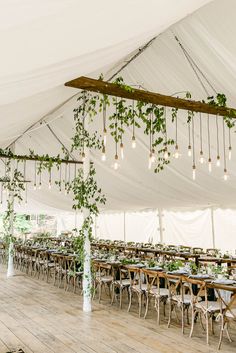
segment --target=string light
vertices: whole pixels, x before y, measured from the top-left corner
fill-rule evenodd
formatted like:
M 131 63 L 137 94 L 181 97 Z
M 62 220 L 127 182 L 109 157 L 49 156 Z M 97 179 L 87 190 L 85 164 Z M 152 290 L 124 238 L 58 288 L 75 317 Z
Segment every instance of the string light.
M 150 114 L 150 125 L 149 142 L 149 148 L 150 150 L 148 162 L 148 168 L 151 169 L 152 165 L 155 161 L 155 151 L 153 147 L 153 110 Z
M 220 159 L 219 144 L 219 135 L 218 120 L 218 115 L 216 115 L 216 124 L 217 140 L 217 157 L 216 166 L 219 167 L 220 167 Z
M 188 123 L 188 136 L 189 140 L 188 149 L 188 156 L 191 157 L 192 156 L 191 143 L 191 139 L 190 124 L 190 120 Z
M 208 168 L 210 174 L 212 171 L 212 166 L 211 153 L 210 138 L 210 120 L 209 115 L 208 113 L 207 119 L 207 123 L 208 139 Z
M 175 147 L 174 158 L 178 159 L 180 157 L 178 143 L 178 123 L 177 116 L 176 114 L 175 121 L 175 127 L 176 129 L 175 134 L 176 132 L 175 141 Z
M 137 148 L 136 147 L 136 143 L 135 132 L 135 118 L 134 105 L 134 101 L 132 101 L 132 110 L 133 124 L 132 131 L 133 129 L 132 134 L 132 144 L 131 144 L 133 149 Z
M 164 107 L 164 112 L 165 128 L 165 142 L 164 155 L 164 159 L 167 160 L 168 160 L 169 156 L 167 145 L 168 143 L 167 128 L 166 110 L 166 107 Z
M 192 173 L 192 177 L 194 181 L 196 178 L 196 171 L 195 156 L 195 145 L 194 130 L 194 115 L 192 115 L 192 138 L 193 154 L 193 160 Z
M 228 154 L 228 158 L 230 161 L 232 157 L 232 153 L 231 138 L 231 129 L 229 126 L 229 144 L 228 151 L 229 149 Z
M 202 133 L 202 119 L 201 112 L 199 116 L 200 118 L 200 158 L 199 160 L 202 165 L 204 163 L 203 148 Z
M 118 155 L 116 154 L 115 156 L 114 169 L 117 170 L 119 166 L 118 161 Z
M 226 150 L 225 135 L 225 127 L 224 118 L 222 118 L 222 124 L 223 140 L 223 150 L 224 166 L 224 177 L 223 175 L 224 181 L 226 181 L 228 180 L 227 168 L 226 159 Z
M 118 117 L 117 112 L 117 98 L 116 100 L 116 106 L 115 121 L 115 154 L 114 169 L 117 170 L 119 166 L 118 161 L 118 150 L 117 146 L 118 136 L 118 129 L 117 118 L 118 120 L 117 115 Z
M 103 143 L 104 147 L 106 147 L 107 139 L 106 121 L 106 107 L 105 96 L 103 96 Z
M 124 157 L 124 151 L 123 136 L 123 130 L 124 132 L 123 127 L 123 119 L 121 116 L 120 123 L 121 138 L 120 147 L 121 158 L 123 161 Z
M 101 159 L 102 161 L 106 161 L 106 152 L 105 147 L 103 144 L 102 150 L 102 154 Z

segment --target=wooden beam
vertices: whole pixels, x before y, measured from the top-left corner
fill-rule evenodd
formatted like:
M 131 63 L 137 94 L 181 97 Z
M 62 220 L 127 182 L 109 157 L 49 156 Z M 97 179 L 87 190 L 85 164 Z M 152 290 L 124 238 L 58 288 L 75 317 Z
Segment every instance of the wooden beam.
M 232 108 L 214 106 L 203 102 L 184 99 L 174 97 L 152 92 L 142 90 L 134 89 L 130 92 L 116 84 L 81 76 L 71 81 L 65 83 L 65 86 L 86 90 L 123 98 L 140 101 L 153 104 L 186 110 L 208 114 L 213 115 L 228 116 L 236 119 L 236 109 Z
M 39 156 L 15 155 L 15 154 L 8 156 L 7 154 L 1 153 L 0 154 L 0 158 L 8 159 L 12 159 L 24 161 L 24 160 L 35 161 L 39 161 L 47 162 L 51 161 L 56 163 L 59 160 L 55 157 L 44 158 L 43 161 L 41 156 Z M 83 164 L 83 162 L 81 161 L 73 160 L 69 160 L 63 159 L 62 158 L 61 163 L 66 164 Z

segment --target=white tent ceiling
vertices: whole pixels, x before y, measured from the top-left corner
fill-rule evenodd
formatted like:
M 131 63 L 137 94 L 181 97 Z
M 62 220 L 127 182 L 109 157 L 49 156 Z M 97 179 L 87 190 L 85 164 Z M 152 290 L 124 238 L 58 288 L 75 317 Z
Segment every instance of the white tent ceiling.
M 7 15 L 9 4 L 1 14 L 0 37 L 2 43 L 0 101 L 1 128 L 0 133 L 1 146 L 5 147 L 30 126 L 44 116 L 56 134 L 65 145 L 69 147 L 73 126 L 73 109 L 76 104 L 76 97 L 69 100 L 77 91 L 63 86 L 65 81 L 83 75 L 97 77 L 102 71 L 107 78 L 116 71 L 133 52 L 137 48 L 155 36 L 158 36 L 145 51 L 122 71 L 122 75 L 128 84 L 140 84 L 149 90 L 170 94 L 189 90 L 197 100 L 206 96 L 172 34 L 176 33 L 186 48 L 218 92 L 226 93 L 230 106 L 234 106 L 236 71 L 234 60 L 236 54 L 234 13 L 236 9 L 236 1 L 193 1 L 181 0 L 177 2 L 172 0 L 111 2 L 106 0 L 98 2 L 58 1 L 55 7 L 55 0 L 35 2 L 33 7 L 30 1 L 14 1 L 7 2 L 16 7 L 12 16 Z M 191 160 L 187 157 L 188 133 L 186 123 L 186 116 L 183 112 L 179 129 L 179 143 L 182 156 L 180 160 L 173 160 L 164 172 L 157 175 L 147 169 L 148 139 L 139 133 L 137 150 L 133 151 L 130 147 L 130 137 L 127 133 L 125 140 L 125 158 L 117 172 L 112 167 L 114 152 L 114 147 L 110 141 L 108 160 L 105 164 L 101 162 L 99 153 L 92 156 L 97 168 L 98 181 L 107 197 L 107 209 L 140 209 L 162 207 L 168 208 L 187 207 L 201 207 L 209 205 L 235 206 L 236 155 L 228 166 L 230 179 L 227 183 L 222 180 L 222 168 L 213 168 L 213 173 L 209 176 L 206 165 L 197 165 L 197 179 L 193 182 L 191 172 Z M 15 150 L 19 153 L 27 153 L 29 147 L 39 153 L 59 154 L 60 146 L 45 124 L 37 125 L 17 141 Z M 71 198 L 59 194 L 54 188 L 48 193 L 46 188 L 47 176 L 44 176 L 45 187 L 40 191 L 29 190 L 29 197 L 40 204 L 59 209 L 71 210 Z M 216 156 L 216 143 L 214 124 L 212 117 L 212 158 Z M 205 133 L 204 138 L 204 151 L 207 152 L 207 137 Z M 97 119 L 97 130 L 101 129 L 101 120 Z M 196 136 L 197 151 L 199 155 L 199 140 Z M 169 126 L 169 134 L 174 134 L 173 127 Z M 29 178 L 33 179 L 33 170 L 29 172 Z M 197 120 L 195 129 L 200 129 Z M 24 10 L 17 11 L 20 5 Z M 192 15 L 185 17 L 196 10 Z

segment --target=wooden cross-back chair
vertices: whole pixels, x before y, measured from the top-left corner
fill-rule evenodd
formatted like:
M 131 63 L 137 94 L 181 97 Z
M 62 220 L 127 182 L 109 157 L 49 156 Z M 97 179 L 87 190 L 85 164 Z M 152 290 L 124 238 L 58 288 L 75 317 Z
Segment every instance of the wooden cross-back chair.
M 151 270 L 152 269 L 143 269 L 143 272 L 145 276 L 146 280 L 147 287 L 146 292 L 146 309 L 145 313 L 144 318 L 146 318 L 148 312 L 149 306 L 149 302 L 151 298 L 154 298 L 155 302 L 155 308 L 157 312 L 157 323 L 160 324 L 160 303 L 163 303 L 163 312 L 165 317 L 165 308 L 167 300 L 169 294 L 169 290 L 167 288 L 163 288 L 159 285 L 161 285 L 161 278 L 165 279 L 165 275 L 163 272 Z
M 112 301 L 111 292 L 113 280 L 113 275 L 112 266 L 109 264 L 97 262 L 94 262 L 93 266 L 94 270 L 94 291 L 93 298 L 94 298 L 98 289 L 98 295 L 99 303 L 101 300 L 102 295 L 102 291 L 103 287 L 106 293 L 106 289 L 108 289 L 108 295 Z
M 129 313 L 132 303 L 132 297 L 134 293 L 138 297 L 139 317 L 141 317 L 142 306 L 142 302 L 143 296 L 145 296 L 147 288 L 147 284 L 144 283 L 143 273 L 141 269 L 136 267 L 130 266 L 126 266 L 126 267 L 128 271 L 128 275 L 130 283 L 129 288 L 129 300 L 128 311 Z
M 184 333 L 185 321 L 185 312 L 186 314 L 187 324 L 189 324 L 189 310 L 191 299 L 191 295 L 185 293 L 185 289 L 186 289 L 182 280 L 183 275 L 168 274 L 167 272 L 166 277 L 167 287 L 169 291 L 168 301 L 169 303 L 169 315 L 167 327 L 169 328 L 172 320 L 172 312 L 174 311 L 176 315 L 177 322 L 179 322 L 179 320 L 177 312 L 177 308 L 180 308 L 181 312 L 181 325 L 182 333 Z
M 227 303 L 224 299 L 222 295 L 221 289 L 217 288 L 218 289 L 215 289 L 220 300 L 222 304 L 222 309 L 220 315 L 221 326 L 220 329 L 220 334 L 218 348 L 219 350 L 221 347 L 224 332 L 226 332 L 227 337 L 230 343 L 232 340 L 228 328 L 229 330 L 229 325 L 231 321 L 232 321 L 236 322 L 236 288 L 234 292 L 233 291 L 229 302 Z M 222 290 L 228 290 L 226 289 L 228 288 L 224 289 Z M 223 307 L 224 304 L 224 309 Z
M 205 280 L 186 278 L 184 283 L 187 283 L 189 287 L 191 298 L 191 303 L 192 317 L 191 328 L 189 337 L 192 337 L 197 315 L 199 315 L 201 325 L 203 329 L 206 333 L 206 340 L 207 346 L 209 343 L 209 322 L 210 324 L 212 334 L 214 334 L 214 317 L 221 313 L 221 315 L 224 308 L 224 304 L 219 301 L 208 300 L 208 285 L 209 281 Z M 205 329 L 202 321 L 202 316 L 205 321 Z M 194 292 L 193 287 L 195 284 L 195 294 Z
M 123 292 L 126 288 L 129 294 L 128 289 L 130 285 L 130 281 L 128 277 L 128 273 L 127 269 L 122 266 L 118 266 L 120 267 L 115 271 L 114 276 L 114 278 L 112 284 L 112 297 L 111 304 L 113 304 L 115 298 L 117 297 L 116 293 L 118 290 L 119 294 L 119 305 L 120 309 L 122 308 Z

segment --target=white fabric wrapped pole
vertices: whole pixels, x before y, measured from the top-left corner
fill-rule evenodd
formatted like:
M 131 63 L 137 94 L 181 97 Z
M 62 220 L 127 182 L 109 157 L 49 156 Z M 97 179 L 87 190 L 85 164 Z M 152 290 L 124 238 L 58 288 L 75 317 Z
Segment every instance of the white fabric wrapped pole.
M 83 311 L 86 312 L 91 312 L 92 308 L 91 307 L 91 249 L 89 235 L 88 231 L 85 231 L 84 238 L 84 264 L 83 285 Z M 90 153 L 89 149 L 85 148 L 85 159 L 83 165 L 84 179 L 86 179 L 89 173 L 90 165 Z M 83 215 L 84 221 L 90 215 L 90 211 L 84 207 L 83 211 Z
M 8 258 L 8 259 L 7 278 L 14 276 L 15 274 L 14 266 L 13 261 L 13 254 L 14 248 L 12 238 L 14 234 L 14 193 L 15 192 L 11 191 L 9 193 L 9 200 L 11 205 L 10 222 L 10 240 Z M 14 176 L 14 160 L 11 160 L 11 169 L 10 174 L 11 182 Z M 15 147 L 16 146 L 12 146 L 10 151 L 14 153 Z

